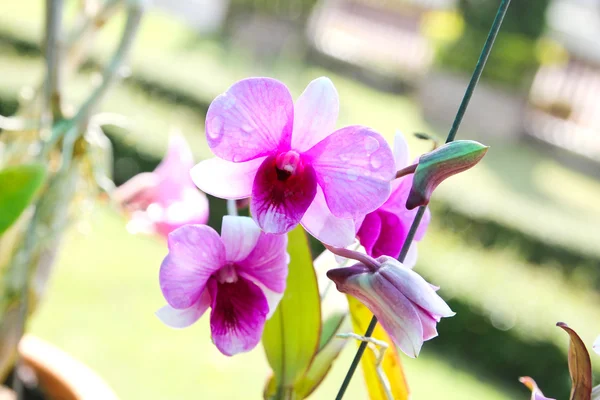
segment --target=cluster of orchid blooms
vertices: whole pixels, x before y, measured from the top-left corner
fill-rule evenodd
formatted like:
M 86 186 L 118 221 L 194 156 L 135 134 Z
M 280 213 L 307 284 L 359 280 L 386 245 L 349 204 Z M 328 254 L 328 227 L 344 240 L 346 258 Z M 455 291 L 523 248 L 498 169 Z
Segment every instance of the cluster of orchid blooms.
M 191 326 L 210 308 L 210 325 L 213 342 L 222 353 L 229 356 L 253 349 L 260 341 L 265 322 L 274 312 L 285 290 L 289 259 L 286 234 L 299 224 L 334 254 L 358 261 L 353 266 L 331 269 L 327 274 L 339 291 L 356 297 L 375 315 L 398 347 L 410 357 L 417 357 L 424 341 L 437 336 L 436 326 L 442 317 L 452 317 L 454 313 L 431 285 L 411 268 L 416 264 L 416 244 L 412 244 L 403 263 L 397 260 L 419 207 L 427 205 L 433 190 L 445 178 L 474 166 L 486 153 L 487 147 L 472 141 L 457 141 L 440 147 L 410 163 L 408 146 L 402 134 L 397 134 L 392 149 L 380 134 L 364 126 L 350 126 L 335 130 L 339 109 L 338 95 L 331 81 L 325 77 L 312 81 L 295 103 L 287 87 L 279 81 L 268 78 L 249 78 L 236 83 L 211 103 L 206 118 L 206 140 L 215 157 L 193 165 L 192 153 L 182 136 L 172 136 L 167 156 L 154 172 L 137 175 L 119 188 L 115 196 L 133 213 L 127 229 L 133 232 L 153 232 L 167 237 L 169 251 L 161 265 L 159 275 L 160 287 L 167 304 L 156 313 L 166 325 L 177 328 Z M 228 200 L 248 200 L 251 217 L 228 215 L 223 218 L 221 234 L 205 224 L 208 219 L 208 202 L 204 193 Z M 431 217 L 426 209 L 413 240 L 420 241 L 425 233 Z M 545 399 L 531 378 L 523 378 L 534 399 Z

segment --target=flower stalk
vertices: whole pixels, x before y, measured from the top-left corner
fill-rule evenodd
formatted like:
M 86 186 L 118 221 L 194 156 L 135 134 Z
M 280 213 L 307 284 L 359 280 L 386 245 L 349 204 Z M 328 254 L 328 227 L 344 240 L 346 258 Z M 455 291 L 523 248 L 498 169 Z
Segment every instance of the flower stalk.
M 447 137 L 446 143 L 453 141 L 457 133 L 476 86 L 480 79 L 484 68 L 507 11 L 510 4 L 510 0 L 502 0 L 491 28 L 471 78 L 458 110 L 457 114 Z M 362 342 L 353 360 L 341 386 L 336 396 L 336 400 L 342 399 L 363 354 L 367 346 L 367 342 Z M 426 207 L 420 205 L 410 230 L 415 232 L 418 227 L 425 212 Z M 413 238 L 409 235 L 405 241 L 399 259 L 401 262 L 405 258 Z M 371 337 L 377 323 L 377 319 L 373 317 L 364 337 Z

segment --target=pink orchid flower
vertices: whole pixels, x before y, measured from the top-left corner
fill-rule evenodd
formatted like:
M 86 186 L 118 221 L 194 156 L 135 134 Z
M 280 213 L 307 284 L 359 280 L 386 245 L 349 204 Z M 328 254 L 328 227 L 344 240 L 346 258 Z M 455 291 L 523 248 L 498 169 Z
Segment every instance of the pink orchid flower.
M 207 142 L 217 157 L 199 163 L 192 171 L 192 179 L 201 190 L 218 197 L 232 199 L 251 197 L 250 210 L 253 217 L 263 231 L 279 235 L 288 232 L 300 222 L 308 232 L 323 242 L 338 247 L 351 244 L 355 236 L 354 220 L 378 208 L 389 197 L 391 180 L 395 173 L 392 151 L 381 135 L 363 126 L 351 126 L 335 130 L 339 109 L 338 95 L 331 81 L 324 77 L 311 82 L 295 104 L 289 91 L 283 83 L 269 78 L 249 78 L 236 83 L 212 102 L 206 117 Z
M 358 255 L 363 261 L 350 267 L 332 269 L 327 272 L 327 276 L 335 283 L 338 291 L 354 296 L 366 306 L 376 317 L 398 347 L 410 357 L 417 357 L 424 342 L 437 336 L 436 326 L 442 317 L 450 317 L 455 314 L 436 292 L 437 288 L 429 284 L 418 274 L 395 259 L 390 257 L 384 256 L 374 259 L 365 255 Z
M 182 135 L 171 135 L 167 155 L 152 173 L 142 173 L 135 176 L 115 190 L 114 199 L 132 214 L 126 229 L 133 233 L 157 233 L 165 237 L 174 230 L 186 224 L 206 224 L 209 214 L 209 206 L 207 196 L 198 190 L 191 179 L 189 173 L 194 164 L 191 150 Z
M 545 397 L 543 393 L 539 388 L 534 380 L 530 377 L 522 377 L 518 379 L 522 383 L 528 388 L 532 391 L 531 400 L 556 400 L 551 398 Z
M 413 175 L 411 174 L 394 180 L 392 184 L 392 191 L 390 196 L 384 204 L 374 211 L 366 215 L 363 221 L 358 223 L 357 236 L 359 241 L 369 255 L 376 257 L 384 255 L 397 258 L 400 252 L 416 214 L 418 210 L 408 210 L 405 205 L 413 183 Z M 398 171 L 408 166 L 410 162 L 408 145 L 402 133 L 397 133 L 394 142 L 394 151 L 395 167 Z M 427 208 L 413 240 L 418 241 L 423 238 L 430 221 L 430 212 Z M 416 251 L 414 244 L 410 249 Z
M 176 328 L 184 328 L 196 322 L 210 306 L 210 323 L 213 342 L 222 353 L 229 356 L 251 350 L 259 343 L 265 322 L 274 312 L 285 289 L 289 256 L 286 250 L 288 236 L 267 234 L 261 231 L 250 217 L 224 216 L 221 237 L 215 230 L 205 225 L 186 225 L 172 232 L 168 237 L 169 252 L 162 263 L 159 275 L 161 290 L 168 304 L 157 312 L 157 316 L 167 325 Z

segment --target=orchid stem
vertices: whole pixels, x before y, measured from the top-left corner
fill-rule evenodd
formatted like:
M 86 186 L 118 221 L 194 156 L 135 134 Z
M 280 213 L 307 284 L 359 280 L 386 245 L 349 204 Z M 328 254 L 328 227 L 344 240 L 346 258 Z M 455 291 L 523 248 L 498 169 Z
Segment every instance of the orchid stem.
M 480 78 L 507 11 L 510 4 L 510 0 L 502 0 L 478 60 L 476 66 L 466 90 L 446 140 L 446 143 L 453 141 L 455 138 L 476 86 Z M 349 384 L 367 346 L 367 342 L 362 342 L 353 360 L 335 399 L 341 400 Z M 425 212 L 425 206 L 420 206 L 413 222 L 408 235 L 404 243 L 398 261 L 403 262 L 410 247 L 417 229 Z M 377 319 L 374 315 L 364 336 L 367 337 L 371 336 L 377 323 Z
M 331 246 L 324 244 L 325 247 L 331 252 L 339 256 L 346 258 L 352 259 L 358 261 L 363 264 L 369 268 L 374 272 L 378 270 L 380 266 L 380 264 L 377 260 L 370 256 L 359 252 L 344 248 L 340 248 Z
M 45 119 L 52 115 L 52 121 L 62 118 L 60 87 L 61 89 L 61 59 L 63 44 L 62 45 L 61 31 L 63 7 L 63 0 L 48 0 L 46 3 L 46 38 L 45 47 L 46 69 L 46 79 L 44 99 L 44 107 L 42 110 L 42 118 Z M 45 124 L 40 125 L 45 126 Z
M 227 211 L 228 215 L 233 216 L 238 216 L 238 212 L 237 207 L 236 200 L 227 199 Z

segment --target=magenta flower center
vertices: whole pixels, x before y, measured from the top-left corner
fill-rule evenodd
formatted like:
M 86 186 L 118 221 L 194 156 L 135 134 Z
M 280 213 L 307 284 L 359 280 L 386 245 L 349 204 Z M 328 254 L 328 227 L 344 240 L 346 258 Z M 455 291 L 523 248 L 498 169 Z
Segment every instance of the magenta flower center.
M 277 178 L 280 181 L 285 181 L 291 176 L 296 174 L 301 166 L 301 160 L 300 155 L 295 151 L 291 150 L 284 153 L 280 153 L 276 158 L 275 163 Z
M 234 283 L 238 281 L 238 276 L 234 266 L 235 265 L 229 264 L 220 269 L 215 273 L 215 277 L 220 284 L 229 283 Z

